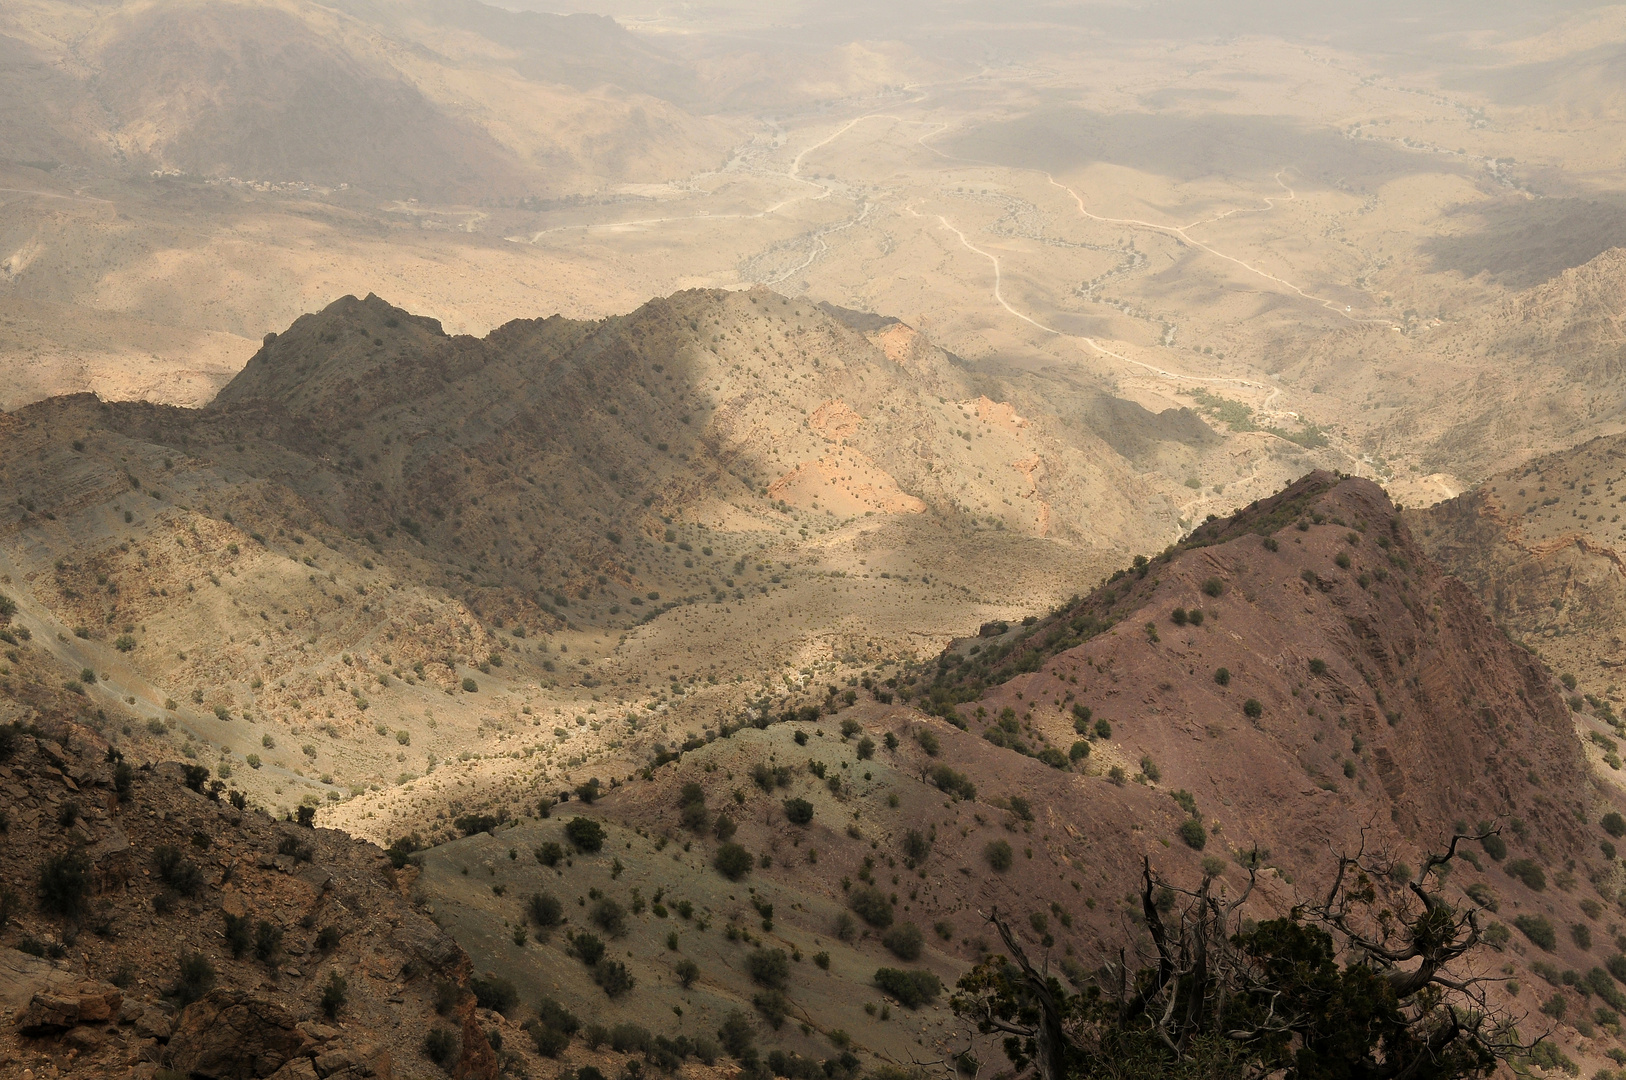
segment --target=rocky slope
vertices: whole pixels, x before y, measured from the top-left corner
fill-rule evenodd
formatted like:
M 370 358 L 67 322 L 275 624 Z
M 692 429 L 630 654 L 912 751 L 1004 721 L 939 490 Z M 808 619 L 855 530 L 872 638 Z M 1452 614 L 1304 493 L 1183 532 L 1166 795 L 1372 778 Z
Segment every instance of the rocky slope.
M 608 321 L 518 320 L 481 339 L 453 335 L 375 298 L 342 300 L 269 340 L 214 404 L 201 411 L 63 397 L 0 416 L 0 483 L 12 496 L 0 513 L 0 587 L 16 592 L 21 620 L 69 671 L 94 670 L 93 698 L 133 707 L 139 720 L 126 735 L 147 758 L 190 752 L 233 771 L 251 795 L 274 808 L 332 801 L 348 826 L 387 836 L 387 820 L 419 814 L 397 789 L 456 758 L 489 760 L 453 767 L 529 784 L 619 749 L 598 734 L 606 712 L 632 709 L 680 732 L 784 684 L 933 650 L 979 623 L 1048 602 L 1114 562 L 1146 532 L 1173 536 L 1179 513 L 1169 477 L 1139 468 L 1061 410 L 1071 401 L 1101 403 L 1085 386 L 1051 394 L 1050 412 L 1027 416 L 906 325 L 757 291 L 684 293 Z M 1113 422 L 1139 453 L 1177 455 L 1205 445 L 1197 417 L 1156 418 L 1122 402 Z
M 1456 498 L 1407 515 L 1427 552 L 1471 587 L 1496 621 L 1538 655 L 1560 677 L 1576 723 L 1603 775 L 1619 784 L 1619 758 L 1615 741 L 1625 735 L 1617 709 L 1622 701 L 1619 668 L 1626 664 L 1626 566 L 1621 562 L 1626 535 L 1620 524 L 1621 483 L 1626 482 L 1626 439 L 1612 435 L 1539 459 L 1493 478 Z
M 1326 888 L 1334 853 L 1366 851 L 1383 903 L 1404 903 L 1407 876 L 1456 831 L 1499 830 L 1457 861 L 1448 890 L 1458 904 L 1477 906 L 1493 946 L 1473 962 L 1526 1035 L 1551 1028 L 1562 1052 L 1594 1068 L 1621 1051 L 1615 1011 L 1595 1008 L 1599 993 L 1621 994 L 1607 973 L 1586 981 L 1619 951 L 1616 903 L 1626 878 L 1604 821 L 1621 795 L 1591 773 L 1556 685 L 1535 659 L 1503 637 L 1463 585 L 1433 564 L 1375 484 L 1315 474 L 1042 618 L 959 640 L 927 667 L 865 673 L 850 699 L 833 689 L 823 709 L 757 712 L 701 735 L 675 760 L 626 777 L 604 775 L 597 802 L 556 806 L 546 821 L 526 804 L 486 805 L 485 830 L 425 854 L 424 895 L 483 969 L 513 980 L 526 1001 L 548 993 L 672 1038 L 708 1032 L 735 1009 L 754 1015 L 759 1046 L 830 1060 L 842 1049 L 896 1063 L 947 1061 L 968 1048 L 988 1067 L 1001 1052 L 950 1015 L 941 998 L 912 1008 L 876 983 L 880 967 L 924 970 L 949 985 L 996 940 L 985 919 L 995 909 L 1014 921 L 1026 947 L 1078 982 L 1137 940 L 1135 891 L 1143 858 L 1177 883 L 1214 873 L 1227 891 L 1242 888 L 1250 864 L 1263 868 L 1250 908 L 1258 918 Z M 608 997 L 571 942 L 581 929 L 606 936 L 636 985 Z M 602 849 L 573 850 L 565 823 L 579 815 L 604 823 Z M 526 914 L 534 894 L 558 898 L 567 922 L 544 932 Z M 749 857 L 731 879 L 717 870 L 725 836 Z M 761 954 L 778 949 L 790 967 L 781 999 Z M 594 928 L 606 897 L 621 916 Z
M 179 763 L 135 766 L 111 758 L 107 742 L 57 709 L 34 709 L 6 693 L 0 739 L 0 868 L 0 1070 L 9 1075 L 153 1076 L 155 1068 L 204 1077 L 276 1076 L 279 1080 L 445 1075 L 425 1053 L 425 1035 L 440 1029 L 444 1066 L 462 1076 L 495 1076 L 497 1063 L 468 990 L 469 961 L 457 944 L 407 901 L 412 871 L 397 872 L 380 849 L 331 831 L 277 822 L 188 777 Z

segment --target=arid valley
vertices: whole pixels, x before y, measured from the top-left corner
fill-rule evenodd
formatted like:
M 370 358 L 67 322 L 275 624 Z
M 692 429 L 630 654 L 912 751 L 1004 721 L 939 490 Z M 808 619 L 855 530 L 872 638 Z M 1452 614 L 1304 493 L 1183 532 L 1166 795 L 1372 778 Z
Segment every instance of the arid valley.
M 1313 925 L 1330 942 L 1321 978 L 1384 980 L 1363 1077 L 1428 1059 L 1434 1075 L 1626 1075 L 1625 719 L 1626 485 L 1624 6 L 1029 3 L 489 5 L 472 0 L 23 0 L 0 9 L 0 1075 L 185 1077 L 853 1080 L 1276 1075 L 1333 1058 L 1320 1004 L 1242 1035 L 1204 1020 L 1207 1002 L 1265 1000 L 1276 928 Z M 1180 967 L 1211 930 L 1221 959 Z

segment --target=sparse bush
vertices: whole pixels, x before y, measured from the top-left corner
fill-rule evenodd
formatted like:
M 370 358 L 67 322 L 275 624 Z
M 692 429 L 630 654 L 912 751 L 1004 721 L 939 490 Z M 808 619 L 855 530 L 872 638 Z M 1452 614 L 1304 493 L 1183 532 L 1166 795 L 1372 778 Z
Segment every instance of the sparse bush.
M 534 854 L 539 864 L 549 867 L 556 866 L 564 857 L 563 847 L 559 843 L 550 841 L 542 844 L 535 849 Z
M 82 912 L 89 894 L 90 884 L 90 862 L 84 852 L 78 848 L 48 856 L 39 873 L 37 889 L 40 908 L 44 913 L 73 918 Z
M 969 778 L 946 765 L 941 764 L 933 767 L 930 773 L 931 782 L 940 790 L 964 801 L 974 800 L 976 796 L 975 786 Z
M 1539 915 L 1521 914 L 1512 920 L 1514 926 L 1522 932 L 1526 937 L 1545 951 L 1551 952 L 1556 950 L 1557 941 L 1555 929 L 1549 920 Z
M 760 985 L 773 989 L 783 990 L 788 984 L 790 972 L 789 959 L 786 953 L 780 949 L 771 949 L 758 947 L 752 950 L 746 957 L 746 969 L 752 980 Z
M 281 957 L 284 932 L 280 927 L 267 920 L 260 920 L 255 926 L 254 951 L 257 960 L 268 965 L 272 964 Z
M 506 1014 L 517 1004 L 519 995 L 516 985 L 507 978 L 488 972 L 483 978 L 472 978 L 469 984 L 479 1007 Z
M 737 881 L 750 871 L 754 861 L 748 851 L 739 844 L 730 842 L 720 845 L 714 857 L 713 864 L 717 871 L 730 880 Z
M 777 1031 L 783 1024 L 788 1014 L 790 1006 L 789 1001 L 782 991 L 770 989 L 761 992 L 753 996 L 752 1003 L 762 1017 L 773 1030 Z
M 1532 860 L 1527 858 L 1519 858 L 1506 863 L 1505 869 L 1507 873 L 1521 882 L 1534 891 L 1544 891 L 1546 884 L 1546 877 L 1542 868 Z
M 699 978 L 700 970 L 698 966 L 692 959 L 682 958 L 674 967 L 674 971 L 681 985 L 686 989 L 692 986 L 695 981 Z
M 940 752 L 940 742 L 936 734 L 928 729 L 922 728 L 916 734 L 916 741 L 929 756 L 936 757 Z
M 169 888 L 183 896 L 194 896 L 204 885 L 202 871 L 192 862 L 184 857 L 179 849 L 171 845 L 161 845 L 153 850 L 153 860 L 161 881 Z
M 922 933 L 914 923 L 904 922 L 888 930 L 882 937 L 882 944 L 899 959 L 907 961 L 917 960 L 922 952 L 924 940 Z
M 1003 872 L 1009 869 L 1013 862 L 1013 855 L 1011 845 L 1003 840 L 995 840 L 989 842 L 984 849 L 984 857 L 990 867 L 997 872 Z
M 600 897 L 590 908 L 590 920 L 610 937 L 620 937 L 626 932 L 626 913 L 624 908 L 616 901 L 608 897 Z
M 913 864 L 919 863 L 925 860 L 930 853 L 933 841 L 929 836 L 917 830 L 906 830 L 903 846 L 905 857 Z
M 1203 584 L 1202 590 L 1206 595 L 1217 598 L 1223 594 L 1225 590 L 1225 584 L 1223 580 L 1218 577 L 1208 577 Z
M 852 910 L 868 924 L 879 929 L 883 929 L 891 925 L 893 918 L 893 909 L 890 900 L 880 889 L 872 885 L 861 885 L 850 893 L 848 903 Z
M 563 905 L 557 898 L 548 893 L 535 893 L 529 898 L 526 909 L 528 918 L 541 928 L 548 929 L 560 925 L 563 920 Z
M 328 953 L 337 948 L 341 941 L 341 934 L 337 927 L 330 925 L 322 928 L 318 933 L 315 939 L 315 946 L 319 952 Z
M 347 982 L 338 971 L 331 971 L 320 998 L 320 1005 L 325 1015 L 330 1019 L 336 1018 L 339 1012 L 347 1002 Z
M 224 912 L 224 937 L 229 951 L 234 958 L 240 958 L 253 945 L 253 933 L 247 917 Z
M 207 957 L 200 953 L 193 952 L 182 954 L 179 963 L 179 978 L 170 993 L 183 1008 L 207 994 L 215 985 L 216 973 Z
M 424 1055 L 437 1065 L 444 1068 L 458 1057 L 460 1045 L 457 1033 L 448 1027 L 437 1025 L 431 1029 L 424 1039 L 423 1048 Z
M 593 970 L 593 979 L 610 998 L 614 999 L 634 989 L 637 982 L 622 962 L 608 959 L 604 959 L 595 964 Z
M 755 1029 L 749 1017 L 742 1010 L 734 1009 L 727 1014 L 717 1034 L 718 1039 L 724 1051 L 737 1060 L 743 1061 L 755 1057 Z
M 570 843 L 579 851 L 586 853 L 596 853 L 602 849 L 606 835 L 605 830 L 598 822 L 588 818 L 576 817 L 565 825 L 565 834 Z
M 877 970 L 874 977 L 875 985 L 898 1000 L 905 1007 L 915 1009 L 934 1000 L 941 991 L 942 985 L 937 976 L 929 971 L 883 968 Z
M 591 933 L 581 932 L 571 939 L 571 950 L 584 965 L 591 967 L 597 964 L 603 958 L 605 951 L 605 946 L 601 939 Z

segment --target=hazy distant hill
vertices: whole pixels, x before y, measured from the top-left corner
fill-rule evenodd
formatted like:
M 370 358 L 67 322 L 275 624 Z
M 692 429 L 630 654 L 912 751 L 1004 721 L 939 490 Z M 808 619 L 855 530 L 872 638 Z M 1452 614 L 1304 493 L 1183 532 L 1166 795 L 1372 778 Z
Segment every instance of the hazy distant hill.
M 541 194 L 623 180 L 656 179 L 719 162 L 730 139 L 715 125 L 694 118 L 667 98 L 694 98 L 694 76 L 686 66 L 638 41 L 607 17 L 510 13 L 471 2 L 323 6 L 291 0 L 81 6 L 40 4 L 27 20 L 0 18 L 0 39 L 14 91 L 0 117 L 0 137 L 13 161 L 53 162 L 116 172 L 158 170 L 258 181 L 360 187 L 378 194 L 483 200 Z

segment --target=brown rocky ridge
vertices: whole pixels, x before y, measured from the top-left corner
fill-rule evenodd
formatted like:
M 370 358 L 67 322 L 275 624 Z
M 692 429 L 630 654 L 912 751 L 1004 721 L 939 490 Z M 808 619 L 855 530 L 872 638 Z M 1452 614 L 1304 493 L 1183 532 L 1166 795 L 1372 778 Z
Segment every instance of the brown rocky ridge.
M 1261 881 L 1247 909 L 1263 918 L 1325 888 L 1337 853 L 1366 852 L 1384 903 L 1404 903 L 1406 880 L 1456 832 L 1492 833 L 1460 854 L 1445 890 L 1457 906 L 1478 911 L 1488 944 L 1470 964 L 1526 1038 L 1551 1033 L 1539 1064 L 1606 1067 L 1622 1049 L 1617 970 L 1624 976 L 1618 795 L 1591 772 L 1555 683 L 1536 659 L 1503 636 L 1464 586 L 1431 562 L 1376 484 L 1315 473 L 1043 617 L 958 640 L 933 664 L 830 695 L 824 708 L 749 714 L 635 776 L 610 778 L 592 804 L 557 806 L 546 820 L 516 804 L 424 856 L 424 896 L 483 970 L 513 981 L 522 1000 L 586 1002 L 603 1023 L 644 1024 L 673 1038 L 712 1031 L 733 1010 L 756 1014 L 761 1042 L 804 1057 L 833 1059 L 838 1048 L 901 1064 L 949 1061 L 968 1048 L 985 1064 L 1000 1056 L 938 999 L 907 1004 L 876 974 L 882 967 L 925 971 L 947 986 L 993 947 L 986 914 L 997 909 L 1014 921 L 1025 947 L 1082 986 L 1100 964 L 1147 945 L 1136 917 L 1142 859 L 1175 882 L 1213 875 L 1220 889 L 1240 889 L 1254 866 Z M 608 937 L 635 986 L 607 996 L 573 942 L 607 899 L 619 911 Z M 603 825 L 601 850 L 573 849 L 567 822 L 581 816 Z M 527 921 L 532 895 L 564 902 L 563 929 Z M 762 955 L 781 951 L 789 968 L 781 989 L 758 975 Z M 749 857 L 725 875 L 717 868 L 734 843 Z

